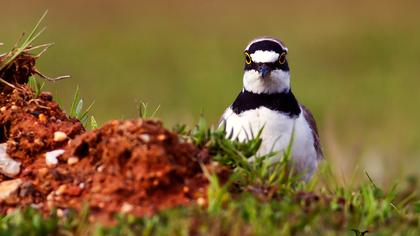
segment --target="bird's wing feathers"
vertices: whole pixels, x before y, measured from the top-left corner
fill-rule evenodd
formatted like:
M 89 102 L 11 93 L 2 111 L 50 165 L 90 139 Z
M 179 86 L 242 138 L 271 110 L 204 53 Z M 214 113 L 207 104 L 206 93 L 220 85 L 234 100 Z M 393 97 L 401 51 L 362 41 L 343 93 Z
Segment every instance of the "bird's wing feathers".
M 227 107 L 220 118 L 218 123 L 218 127 L 221 127 L 222 125 L 226 126 L 226 123 L 230 116 L 232 116 L 234 113 L 230 105 L 229 107 Z
M 302 109 L 305 120 L 307 121 L 312 131 L 312 137 L 313 135 L 315 149 L 317 153 L 317 157 L 318 159 L 322 159 L 323 158 L 323 154 L 322 147 L 320 141 L 317 127 L 316 122 L 312 114 L 304 105 L 300 104 Z
M 219 127 L 225 123 L 226 121 L 226 115 L 230 108 L 230 105 L 229 107 L 225 109 L 225 110 L 220 118 L 217 126 Z

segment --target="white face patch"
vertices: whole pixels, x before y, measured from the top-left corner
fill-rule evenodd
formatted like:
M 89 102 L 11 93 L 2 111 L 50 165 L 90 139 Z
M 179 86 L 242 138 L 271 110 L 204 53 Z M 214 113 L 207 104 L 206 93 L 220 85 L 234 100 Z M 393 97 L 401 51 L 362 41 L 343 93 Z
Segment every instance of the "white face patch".
M 272 63 L 277 61 L 280 55 L 276 52 L 272 51 L 266 51 L 258 50 L 253 53 L 249 55 L 251 56 L 253 62 L 258 63 Z
M 262 74 L 255 70 L 249 70 L 244 72 L 243 80 L 244 88 L 249 91 L 260 94 L 261 93 L 267 93 L 269 94 L 274 93 L 278 93 L 290 90 L 290 75 L 288 71 L 276 70 L 271 71 L 270 76 L 266 78 L 262 78 Z

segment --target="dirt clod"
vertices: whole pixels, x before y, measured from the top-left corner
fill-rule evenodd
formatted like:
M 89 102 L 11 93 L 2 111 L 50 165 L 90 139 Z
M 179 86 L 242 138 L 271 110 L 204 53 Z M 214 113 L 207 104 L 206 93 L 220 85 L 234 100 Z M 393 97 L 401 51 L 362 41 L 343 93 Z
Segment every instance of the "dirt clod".
M 28 53 L 22 53 L 17 56 L 14 60 L 7 65 L 4 69 L 0 70 L 0 78 L 9 83 L 15 86 L 23 85 L 27 84 L 30 76 L 34 74 L 36 70 L 35 65 L 36 58 Z M 0 92 L 10 93 L 13 89 L 11 86 L 1 83 L 0 88 Z M 11 55 L 12 54 L 8 54 L 0 58 L 0 63 L 8 60 Z

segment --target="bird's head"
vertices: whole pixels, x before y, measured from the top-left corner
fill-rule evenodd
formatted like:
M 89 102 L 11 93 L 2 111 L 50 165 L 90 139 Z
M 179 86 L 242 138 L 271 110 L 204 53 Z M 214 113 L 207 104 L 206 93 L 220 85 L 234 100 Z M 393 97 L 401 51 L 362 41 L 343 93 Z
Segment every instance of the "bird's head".
M 288 50 L 281 41 L 268 37 L 261 37 L 250 42 L 245 49 L 245 62 L 243 81 L 245 90 L 256 93 L 269 93 L 267 94 L 282 92 L 286 92 L 290 90 L 290 76 L 288 63 L 286 58 Z

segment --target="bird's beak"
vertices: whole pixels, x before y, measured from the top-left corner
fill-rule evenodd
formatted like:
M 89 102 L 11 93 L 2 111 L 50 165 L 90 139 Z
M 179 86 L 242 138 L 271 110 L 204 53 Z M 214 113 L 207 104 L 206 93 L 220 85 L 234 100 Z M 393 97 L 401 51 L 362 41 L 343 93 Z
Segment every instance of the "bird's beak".
M 271 68 L 265 64 L 262 64 L 258 69 L 258 70 L 261 74 L 263 78 L 265 78 L 270 75 L 271 71 Z

